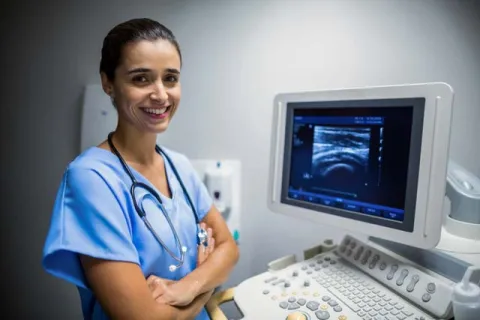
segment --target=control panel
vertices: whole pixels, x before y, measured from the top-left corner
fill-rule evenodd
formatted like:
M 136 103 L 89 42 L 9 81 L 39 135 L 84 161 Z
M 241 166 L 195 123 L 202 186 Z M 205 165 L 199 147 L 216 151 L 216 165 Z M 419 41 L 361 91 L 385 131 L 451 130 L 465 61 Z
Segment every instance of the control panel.
M 451 300 L 453 292 L 453 286 L 450 282 L 423 272 L 411 264 L 395 258 L 351 236 L 346 236 L 340 245 L 335 251 L 344 259 L 376 280 L 422 308 L 433 314 L 435 317 L 442 318 L 446 317 L 451 311 Z
M 452 289 L 449 284 L 389 255 L 350 236 L 346 236 L 339 246 L 300 262 L 288 258 L 288 265 L 283 264 L 281 269 L 275 268 L 246 280 L 235 287 L 234 300 L 246 320 L 255 319 L 318 320 L 422 320 L 447 319 L 450 314 Z

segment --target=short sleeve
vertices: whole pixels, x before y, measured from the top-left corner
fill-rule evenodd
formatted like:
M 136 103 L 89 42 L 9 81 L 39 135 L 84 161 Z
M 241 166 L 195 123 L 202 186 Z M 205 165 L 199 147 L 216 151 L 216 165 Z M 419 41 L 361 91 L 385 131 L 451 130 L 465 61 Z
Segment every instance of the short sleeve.
M 68 169 L 64 174 L 62 182 L 58 191 L 43 252 L 43 266 L 45 270 L 53 275 L 71 282 L 80 287 L 88 288 L 78 254 L 86 255 L 107 260 L 124 261 L 139 264 L 138 253 L 132 241 L 130 225 L 128 215 L 123 209 L 111 185 L 95 170 L 77 167 Z

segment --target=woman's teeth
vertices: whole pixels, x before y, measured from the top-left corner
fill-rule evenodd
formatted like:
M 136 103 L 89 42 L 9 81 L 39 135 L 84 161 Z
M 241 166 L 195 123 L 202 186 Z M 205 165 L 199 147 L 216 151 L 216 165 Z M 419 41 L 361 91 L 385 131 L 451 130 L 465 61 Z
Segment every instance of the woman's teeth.
M 165 113 L 167 111 L 168 107 L 164 107 L 166 108 L 158 109 L 143 109 L 147 112 L 153 114 L 157 114 L 157 115 Z

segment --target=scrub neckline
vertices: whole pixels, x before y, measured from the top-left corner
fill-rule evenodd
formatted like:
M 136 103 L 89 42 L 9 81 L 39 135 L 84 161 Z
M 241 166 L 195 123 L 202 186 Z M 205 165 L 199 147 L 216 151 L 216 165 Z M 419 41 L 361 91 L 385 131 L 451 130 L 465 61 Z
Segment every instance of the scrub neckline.
M 126 164 L 128 167 L 136 177 L 137 179 L 142 180 L 142 182 L 146 183 L 151 187 L 159 194 L 163 201 L 168 202 L 166 203 L 172 202 L 176 199 L 176 195 L 177 189 L 173 184 L 172 168 L 171 168 L 169 163 L 163 154 L 159 153 L 163 160 L 164 160 L 164 164 L 166 172 L 166 176 L 168 185 L 171 192 L 171 198 L 167 196 L 158 190 L 154 184 L 152 183 L 142 174 L 130 165 L 127 162 Z M 118 161 L 119 161 L 118 157 L 112 152 L 103 148 L 96 146 L 94 146 L 89 149 L 93 150 L 97 150 L 103 153 L 105 153 L 112 157 Z

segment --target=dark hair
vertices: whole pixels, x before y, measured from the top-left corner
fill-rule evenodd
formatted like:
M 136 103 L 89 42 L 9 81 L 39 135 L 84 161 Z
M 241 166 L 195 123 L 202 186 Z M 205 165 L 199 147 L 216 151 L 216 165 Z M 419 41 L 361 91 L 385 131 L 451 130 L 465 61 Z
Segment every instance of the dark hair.
M 101 53 L 100 72 L 104 72 L 110 80 L 113 80 L 115 75 L 115 71 L 120 62 L 123 47 L 130 42 L 141 40 L 147 40 L 151 41 L 159 39 L 167 40 L 174 45 L 180 57 L 180 61 L 182 61 L 181 51 L 178 43 L 172 31 L 158 22 L 154 20 L 146 18 L 140 18 L 136 19 L 132 19 L 116 25 L 107 35 L 104 39 Z

